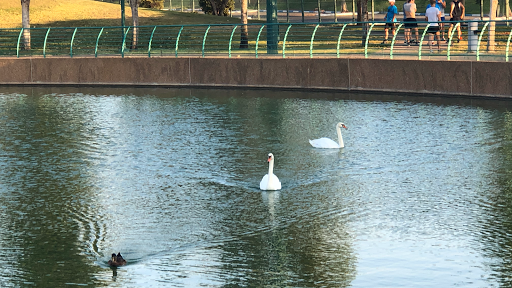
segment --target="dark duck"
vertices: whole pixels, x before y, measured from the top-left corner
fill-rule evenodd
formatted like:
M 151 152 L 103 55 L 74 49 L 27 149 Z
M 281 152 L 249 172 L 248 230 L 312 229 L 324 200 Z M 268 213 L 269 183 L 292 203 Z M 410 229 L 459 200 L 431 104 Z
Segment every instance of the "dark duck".
M 111 258 L 108 262 L 109 265 L 112 266 L 116 267 L 125 265 L 127 261 L 125 260 L 119 252 L 117 255 L 114 252 L 111 257 Z

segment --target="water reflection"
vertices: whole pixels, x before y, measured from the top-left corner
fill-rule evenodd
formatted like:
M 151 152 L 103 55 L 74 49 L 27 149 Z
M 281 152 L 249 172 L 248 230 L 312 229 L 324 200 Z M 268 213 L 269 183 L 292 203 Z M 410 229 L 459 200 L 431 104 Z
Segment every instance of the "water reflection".
M 326 93 L 165 89 L 33 88 L 4 88 L 0 96 L 0 207 L 0 286 L 22 286 L 53 287 L 76 284 L 101 287 L 192 286 L 358 286 L 495 285 L 508 283 L 510 276 L 510 185 L 512 150 L 510 102 L 458 98 L 418 97 Z M 345 148 L 337 150 L 312 149 L 307 140 L 326 136 L 336 139 L 334 125 L 342 120 L 350 128 L 344 132 Z M 258 183 L 267 171 L 266 155 L 270 152 L 276 155 L 275 172 L 283 184 L 282 191 L 259 191 Z M 110 254 L 122 252 L 129 264 L 114 270 L 106 264 Z
M 89 212 L 101 218 L 101 213 L 94 210 L 94 196 L 88 181 L 87 172 L 89 164 L 80 147 L 86 124 L 87 108 L 79 98 L 66 99 L 44 96 L 35 98 L 25 96 L 9 95 L 2 98 L 2 162 L 0 178 L 4 224 L 1 231 L 2 247 L 13 252 L 4 254 L 0 258 L 7 258 L 6 271 L 15 271 L 13 279 L 8 279 L 7 283 L 18 285 L 25 283 L 40 287 L 58 285 L 65 283 L 89 283 L 99 268 L 91 265 L 87 255 L 95 250 L 85 246 L 83 242 L 77 241 L 77 234 L 82 233 L 70 213 L 81 211 L 80 203 L 86 203 L 92 208 Z M 86 233 L 91 237 L 97 237 L 97 234 Z

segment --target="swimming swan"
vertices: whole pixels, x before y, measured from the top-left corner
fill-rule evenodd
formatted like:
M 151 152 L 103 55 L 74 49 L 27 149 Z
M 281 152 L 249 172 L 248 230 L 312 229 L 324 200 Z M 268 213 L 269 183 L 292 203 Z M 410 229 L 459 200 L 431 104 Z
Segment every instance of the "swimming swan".
M 309 140 L 310 143 L 313 147 L 318 148 L 343 148 L 344 144 L 341 132 L 341 128 L 343 128 L 347 129 L 347 127 L 341 122 L 336 125 L 336 129 L 338 137 L 338 143 L 328 138 L 322 138 L 313 140 Z
M 271 153 L 268 154 L 269 169 L 268 174 L 265 175 L 262 179 L 260 183 L 260 189 L 263 190 L 280 190 L 281 188 L 281 183 L 276 175 L 273 174 L 274 160 L 274 155 Z

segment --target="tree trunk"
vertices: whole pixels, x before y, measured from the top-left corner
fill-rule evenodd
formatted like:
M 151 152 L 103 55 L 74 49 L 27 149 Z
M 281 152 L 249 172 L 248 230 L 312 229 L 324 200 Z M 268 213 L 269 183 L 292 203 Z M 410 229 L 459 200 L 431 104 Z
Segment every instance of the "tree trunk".
M 224 10 L 227 5 L 228 1 L 229 0 L 223 0 L 220 7 L 218 11 L 218 16 L 224 16 Z
M 140 2 L 140 0 L 130 0 L 130 4 L 132 13 L 132 23 L 133 28 L 132 35 L 132 42 L 131 49 L 137 49 L 138 41 L 138 30 L 139 22 L 138 9 Z
M 210 2 L 212 9 L 212 15 L 219 15 L 217 9 L 216 5 L 216 1 L 214 0 L 210 0 Z
M 341 1 L 341 12 L 348 12 L 347 4 L 345 0 Z
M 359 0 L 357 3 L 357 21 L 360 22 L 366 22 L 361 24 L 362 26 L 362 46 L 365 46 L 367 34 L 369 29 L 368 24 L 368 0 Z
M 30 25 L 29 11 L 30 1 L 31 0 L 21 0 L 22 10 L 22 26 L 24 30 L 23 31 L 24 49 L 28 50 L 31 49 Z
M 498 4 L 498 0 L 491 0 L 490 3 L 490 8 L 489 19 L 490 23 L 489 24 L 488 43 L 487 50 L 490 51 L 494 51 L 495 49 L 495 25 L 496 13 Z
M 248 21 L 247 17 L 248 9 L 247 11 L 248 5 L 247 0 L 241 0 L 241 23 L 243 24 L 241 27 L 241 32 L 240 49 L 247 49 L 248 47 L 248 29 L 247 25 Z
M 357 22 L 364 22 L 368 21 L 368 0 L 358 0 L 357 3 Z

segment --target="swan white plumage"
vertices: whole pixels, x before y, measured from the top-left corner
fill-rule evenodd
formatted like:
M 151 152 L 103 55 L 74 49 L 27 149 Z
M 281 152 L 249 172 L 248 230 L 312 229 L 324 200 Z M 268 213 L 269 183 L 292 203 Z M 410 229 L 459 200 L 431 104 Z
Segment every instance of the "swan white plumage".
M 341 128 L 343 128 L 347 129 L 347 127 L 341 122 L 336 125 L 336 129 L 338 137 L 338 143 L 328 138 L 322 138 L 318 139 L 310 140 L 309 141 L 312 146 L 316 148 L 343 148 L 344 144 L 341 132 Z
M 274 155 L 271 153 L 269 153 L 268 156 L 269 169 L 267 174 L 263 177 L 260 183 L 260 189 L 263 190 L 280 190 L 281 188 L 281 183 L 276 175 L 273 174 L 274 160 Z

